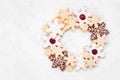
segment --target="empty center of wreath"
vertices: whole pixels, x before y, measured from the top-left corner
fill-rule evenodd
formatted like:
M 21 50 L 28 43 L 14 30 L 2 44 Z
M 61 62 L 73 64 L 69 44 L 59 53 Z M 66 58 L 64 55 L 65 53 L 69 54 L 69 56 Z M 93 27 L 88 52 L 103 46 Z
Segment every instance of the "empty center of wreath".
M 77 30 L 73 31 L 70 30 L 65 33 L 61 40 L 61 41 L 66 49 L 70 52 L 77 55 L 81 53 L 82 51 L 83 53 L 83 48 L 91 42 L 90 40 L 90 36 L 89 38 L 90 34 L 89 33 L 80 31 L 78 28 Z

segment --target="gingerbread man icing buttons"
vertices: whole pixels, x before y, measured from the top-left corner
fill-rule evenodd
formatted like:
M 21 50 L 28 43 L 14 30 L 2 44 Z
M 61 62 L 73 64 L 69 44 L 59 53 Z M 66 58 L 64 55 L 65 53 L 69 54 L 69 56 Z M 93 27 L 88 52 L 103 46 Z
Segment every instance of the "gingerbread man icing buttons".
M 84 70 L 88 69 L 88 70 L 93 68 L 96 67 L 99 59 L 104 57 L 105 56 L 104 49 L 106 45 L 107 41 L 107 36 L 109 33 L 109 32 L 106 28 L 106 23 L 99 18 L 101 17 L 96 15 L 96 14 L 88 12 L 86 8 L 82 7 L 81 8 L 77 10 L 69 9 L 70 8 L 61 9 L 59 10 L 58 15 L 55 16 L 52 20 L 47 23 L 43 25 L 42 29 L 43 33 L 44 34 L 42 39 L 43 41 L 43 48 L 44 52 L 48 58 L 51 62 L 52 65 L 50 66 L 53 68 L 58 68 L 62 71 L 68 71 L 70 72 L 76 70 L 74 71 Z M 83 46 L 83 52 L 78 55 L 74 55 L 76 54 L 70 52 L 64 48 L 64 46 L 61 41 L 62 38 L 65 33 L 70 30 L 74 31 L 77 29 L 78 29 L 84 32 L 87 32 L 91 35 L 89 35 L 91 42 L 90 44 Z

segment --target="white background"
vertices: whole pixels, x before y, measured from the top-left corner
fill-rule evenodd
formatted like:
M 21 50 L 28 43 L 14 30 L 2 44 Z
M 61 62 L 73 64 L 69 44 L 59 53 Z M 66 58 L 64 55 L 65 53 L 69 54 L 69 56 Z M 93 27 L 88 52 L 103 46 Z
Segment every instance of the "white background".
M 120 50 L 119 52 L 120 48 L 119 49 L 120 43 L 120 19 L 120 1 L 118 0 L 66 0 L 16 0 L 0 0 L 0 80 L 120 80 Z M 44 54 L 41 45 L 42 47 L 41 40 L 41 29 L 42 25 L 51 19 L 56 15 L 59 8 L 63 8 L 67 7 L 72 8 L 77 8 L 82 5 L 86 6 L 92 10 L 94 13 L 94 11 L 102 17 L 103 17 L 107 24 L 107 29 L 111 30 L 110 31 L 109 39 L 108 44 L 105 49 L 105 51 L 107 55 L 104 59 L 100 59 L 98 67 L 94 69 L 88 71 L 72 72 L 62 72 L 58 69 L 53 69 L 51 68 L 51 64 L 47 58 Z M 67 43 L 71 45 L 70 40 L 65 37 L 63 41 L 64 42 L 66 38 Z M 77 36 L 72 39 L 73 37 L 70 37 L 70 39 L 74 40 L 77 40 Z M 74 49 L 76 48 L 71 46 L 69 47 Z M 75 47 L 78 49 L 79 49 L 77 46 Z M 78 52 L 80 51 L 75 51 Z

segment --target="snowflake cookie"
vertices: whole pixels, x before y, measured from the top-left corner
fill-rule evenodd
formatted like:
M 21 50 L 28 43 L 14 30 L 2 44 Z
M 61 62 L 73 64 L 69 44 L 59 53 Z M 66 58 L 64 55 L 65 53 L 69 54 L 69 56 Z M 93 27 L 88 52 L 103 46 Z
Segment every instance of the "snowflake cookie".
M 56 16 L 50 21 L 44 25 L 43 24 L 42 30 L 44 34 L 42 39 L 43 41 L 43 46 L 44 52 L 47 56 L 49 60 L 50 60 L 52 64 L 51 67 L 54 68 L 58 68 L 62 71 L 69 71 L 78 70 L 76 71 L 82 70 L 91 69 L 97 66 L 98 61 L 99 59 L 105 57 L 104 48 L 107 42 L 106 38 L 109 33 L 109 32 L 106 28 L 106 24 L 100 18 L 100 17 L 93 13 L 88 12 L 86 8 L 82 7 L 81 8 L 77 10 L 73 10 L 68 8 L 62 9 L 60 9 L 58 15 Z M 65 33 L 66 32 L 70 30 L 75 31 L 73 30 L 79 29 L 83 32 L 87 32 L 90 33 L 90 37 L 91 43 L 85 46 L 83 46 L 83 52 L 78 55 L 76 55 L 72 53 L 65 49 L 63 43 L 62 45 L 61 39 Z

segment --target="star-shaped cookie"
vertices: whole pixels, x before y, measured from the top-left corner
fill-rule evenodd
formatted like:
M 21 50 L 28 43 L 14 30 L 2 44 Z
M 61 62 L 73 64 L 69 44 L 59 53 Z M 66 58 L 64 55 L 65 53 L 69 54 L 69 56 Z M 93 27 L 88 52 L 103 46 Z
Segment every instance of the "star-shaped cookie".
M 47 32 L 52 33 L 50 34 L 54 37 L 56 37 L 56 35 L 63 35 L 63 31 L 62 33 L 61 28 L 65 27 L 64 26 L 63 24 L 59 24 L 59 22 L 56 18 L 53 23 L 51 22 L 50 22 L 47 24 L 51 27 L 47 29 Z
M 99 37 L 95 40 L 93 40 L 94 44 L 95 42 L 97 47 L 101 46 L 104 47 L 104 46 L 107 41 L 105 38 L 105 35 L 102 36 L 102 37 L 98 35 L 96 36 Z
M 95 28 L 98 28 L 98 23 L 101 23 L 100 17 L 93 14 L 92 15 L 88 17 L 88 21 L 90 22 L 90 26 L 94 25 Z

